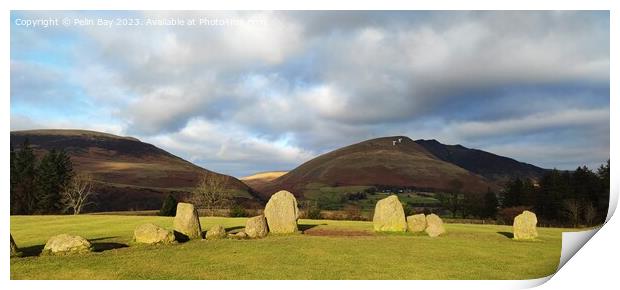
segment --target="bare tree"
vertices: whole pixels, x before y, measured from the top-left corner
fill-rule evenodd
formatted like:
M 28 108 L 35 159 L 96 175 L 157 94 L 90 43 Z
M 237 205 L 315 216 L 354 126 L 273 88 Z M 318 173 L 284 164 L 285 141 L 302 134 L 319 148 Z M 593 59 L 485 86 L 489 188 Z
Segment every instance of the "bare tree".
M 576 226 L 577 228 L 579 221 L 579 217 L 582 210 L 582 206 L 580 202 L 578 200 L 574 199 L 566 199 L 568 200 L 564 200 L 562 204 L 568 218 L 570 218 L 575 228 Z
M 214 174 L 204 174 L 194 190 L 191 197 L 191 202 L 195 204 L 199 208 L 206 209 L 208 215 L 213 216 L 218 209 L 228 209 L 233 201 L 231 192 L 227 190 L 228 180 L 226 176 Z
M 86 205 L 93 204 L 89 199 L 97 194 L 92 191 L 93 180 L 91 174 L 81 173 L 73 177 L 70 182 L 68 186 L 62 191 L 62 202 L 65 206 L 64 211 L 72 210 L 74 215 L 78 215 Z
M 590 226 L 594 225 L 594 222 L 597 216 L 597 211 L 596 209 L 592 203 L 588 203 L 584 208 L 584 214 L 583 212 L 584 218 L 584 219 L 587 225 Z

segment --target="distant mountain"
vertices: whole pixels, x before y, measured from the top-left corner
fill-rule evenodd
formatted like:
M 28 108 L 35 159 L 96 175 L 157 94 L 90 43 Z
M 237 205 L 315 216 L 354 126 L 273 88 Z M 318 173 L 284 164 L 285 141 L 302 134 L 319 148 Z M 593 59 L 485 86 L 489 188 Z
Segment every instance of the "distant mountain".
M 547 170 L 527 163 L 520 162 L 516 160 L 480 150 L 476 149 L 472 149 L 459 145 L 446 145 L 441 143 L 436 140 L 416 140 L 415 142 L 424 148 L 438 158 L 444 161 L 449 162 L 474 173 L 481 175 L 490 180 L 497 183 L 502 183 L 510 179 L 515 177 L 536 179 L 542 176 Z
M 256 173 L 252 175 L 241 178 L 241 181 L 245 183 L 247 185 L 252 188 L 256 187 L 260 187 L 283 175 L 287 173 L 287 171 L 269 171 L 265 172 L 262 172 Z
M 51 149 L 64 149 L 70 157 L 76 171 L 90 172 L 96 181 L 96 190 L 99 194 L 95 211 L 159 209 L 163 199 L 169 192 L 178 196 L 190 192 L 204 174 L 211 175 L 222 175 L 202 168 L 155 146 L 131 137 L 123 137 L 105 133 L 81 130 L 30 130 L 28 131 L 14 131 L 9 135 L 12 148 L 18 149 L 27 137 L 36 155 L 41 156 Z M 228 180 L 229 188 L 234 191 L 236 198 L 239 202 L 252 204 L 258 202 L 251 189 L 241 181 L 231 176 L 223 175 Z
M 484 192 L 489 187 L 496 186 L 485 178 L 456 165 L 438 158 L 423 147 L 406 136 L 395 136 L 369 140 L 341 148 L 317 157 L 303 164 L 280 177 L 270 182 L 259 185 L 253 188 L 267 196 L 280 189 L 286 189 L 301 197 L 309 187 L 324 186 L 332 187 L 365 185 L 371 186 L 406 187 L 434 191 L 445 191 L 450 189 L 452 181 L 457 180 L 463 184 L 462 190 L 466 192 Z

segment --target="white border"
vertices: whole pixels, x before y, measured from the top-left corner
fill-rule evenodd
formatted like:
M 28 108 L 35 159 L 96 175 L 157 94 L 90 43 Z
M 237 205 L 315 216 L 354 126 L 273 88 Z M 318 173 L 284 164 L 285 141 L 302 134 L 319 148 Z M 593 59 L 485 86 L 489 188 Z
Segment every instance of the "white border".
M 542 0 L 496 1 L 472 0 L 397 1 L 389 0 L 376 1 L 369 3 L 323 0 L 309 1 L 303 4 L 283 0 L 251 1 L 231 0 L 197 4 L 187 0 L 164 1 L 130 1 L 124 0 L 96 1 L 62 0 L 50 1 L 39 0 L 35 1 L 2 1 L 2 25 L 1 34 L 4 45 L 0 47 L 1 54 L 0 63 L 2 74 L 2 110 L 1 119 L 2 141 L 0 148 L 3 152 L 8 152 L 10 124 L 9 87 L 10 58 L 9 54 L 10 10 L 184 10 L 188 9 L 207 10 L 254 10 L 285 9 L 373 10 L 408 9 L 423 10 L 611 10 L 611 52 L 618 51 L 618 1 L 590 0 Z M 362 289 L 404 287 L 432 289 L 512 289 L 537 286 L 547 281 L 548 277 L 542 279 L 522 281 L 308 281 L 301 283 L 297 281 L 104 281 L 97 282 L 81 281 L 68 283 L 61 281 L 8 281 L 9 289 L 56 288 L 64 288 L 68 285 L 93 289 L 109 289 L 113 287 L 130 288 L 145 287 L 158 289 L 184 287 L 247 287 L 253 289 L 272 289 L 274 286 L 307 289 L 319 287 L 352 287 Z M 615 288 L 619 255 L 617 249 L 617 237 L 620 226 L 617 218 L 612 218 L 575 257 L 562 268 L 542 289 L 558 289 L 587 288 L 608 289 Z M 1 231 L 4 236 L 8 235 L 9 221 L 9 205 L 8 201 L 9 183 L 8 166 L 3 166 L 0 178 L 4 195 L 4 201 L 1 206 L 2 224 Z M 618 121 L 618 101 L 612 97 L 610 101 L 611 115 L 611 159 L 616 160 L 617 153 L 612 149 L 618 147 L 618 134 L 613 131 Z M 612 170 L 612 194 L 610 216 L 617 205 L 619 184 L 617 170 Z M 611 54 L 611 84 L 619 83 L 617 71 L 619 61 Z M 8 250 L 0 254 L 4 262 L 1 267 L 3 279 L 9 279 Z M 8 154 L 0 154 L 0 164 L 9 164 Z M 617 89 L 612 85 L 610 95 L 617 96 Z

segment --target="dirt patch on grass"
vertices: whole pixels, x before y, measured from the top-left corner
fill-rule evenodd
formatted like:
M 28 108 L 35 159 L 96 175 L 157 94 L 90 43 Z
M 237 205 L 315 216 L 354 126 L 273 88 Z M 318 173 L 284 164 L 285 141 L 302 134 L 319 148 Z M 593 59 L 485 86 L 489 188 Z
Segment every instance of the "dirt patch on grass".
M 349 237 L 362 236 L 374 236 L 374 233 L 367 231 L 342 230 L 332 229 L 328 229 L 313 228 L 306 230 L 303 232 L 305 235 L 318 236 L 345 236 Z

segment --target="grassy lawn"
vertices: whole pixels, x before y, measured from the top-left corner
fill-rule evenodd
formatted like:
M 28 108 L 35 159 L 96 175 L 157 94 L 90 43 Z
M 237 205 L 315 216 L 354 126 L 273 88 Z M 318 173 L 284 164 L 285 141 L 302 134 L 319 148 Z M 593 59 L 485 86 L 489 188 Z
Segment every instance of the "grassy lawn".
M 529 242 L 512 241 L 507 235 L 512 230 L 510 226 L 447 224 L 447 235 L 432 239 L 424 235 L 402 234 L 371 234 L 372 222 L 313 220 L 299 220 L 300 229 L 331 231 L 368 231 L 369 236 L 315 236 L 302 234 L 271 236 L 258 240 L 191 241 L 186 243 L 164 246 L 135 245 L 131 241 L 134 228 L 143 223 L 151 222 L 168 228 L 172 228 L 172 218 L 151 216 L 117 216 L 85 215 L 81 216 L 11 216 L 11 232 L 17 244 L 24 252 L 24 257 L 10 259 L 11 279 L 527 279 L 547 276 L 555 271 L 560 258 L 562 229 L 539 228 L 539 241 Z M 79 256 L 39 257 L 38 254 L 49 237 L 61 233 L 77 234 L 91 240 L 98 252 Z M 219 223 L 231 230 L 244 226 L 245 218 L 226 218 L 208 217 L 200 219 L 204 230 Z

